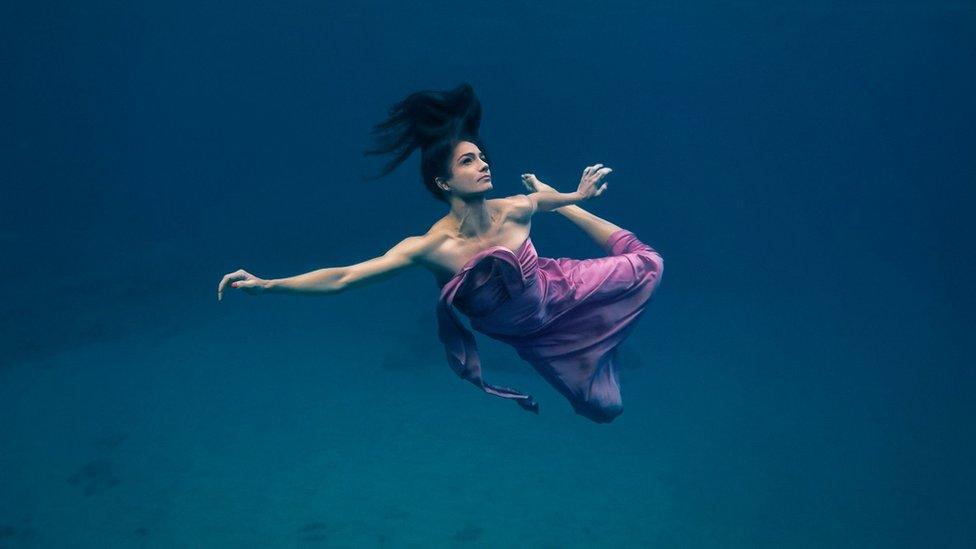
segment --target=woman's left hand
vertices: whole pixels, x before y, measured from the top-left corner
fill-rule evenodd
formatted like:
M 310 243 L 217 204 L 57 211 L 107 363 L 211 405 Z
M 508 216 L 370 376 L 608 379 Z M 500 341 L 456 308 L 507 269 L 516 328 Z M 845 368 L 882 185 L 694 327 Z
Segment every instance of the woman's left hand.
M 610 167 L 603 167 L 602 163 L 585 168 L 577 191 L 584 201 L 600 196 L 607 187 L 607 183 L 603 182 L 607 175 L 613 171 Z
M 221 302 L 224 289 L 228 286 L 239 289 L 250 295 L 255 295 L 263 292 L 267 289 L 269 281 L 255 276 L 240 268 L 239 270 L 228 274 L 223 277 L 218 286 L 217 297 Z

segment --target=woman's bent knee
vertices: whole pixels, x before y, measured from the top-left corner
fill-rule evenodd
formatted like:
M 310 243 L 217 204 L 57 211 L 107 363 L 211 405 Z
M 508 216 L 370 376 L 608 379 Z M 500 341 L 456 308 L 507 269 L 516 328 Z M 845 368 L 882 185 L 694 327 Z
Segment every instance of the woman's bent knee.
M 621 414 L 623 410 L 622 401 L 619 391 L 619 387 L 614 383 L 612 387 L 605 387 L 603 391 L 598 391 L 592 392 L 587 398 L 582 399 L 575 403 L 574 407 L 577 413 L 597 423 L 608 423 Z
M 623 410 L 622 403 L 608 404 L 599 404 L 591 402 L 583 402 L 575 407 L 575 412 L 597 423 L 609 423 L 622 414 Z

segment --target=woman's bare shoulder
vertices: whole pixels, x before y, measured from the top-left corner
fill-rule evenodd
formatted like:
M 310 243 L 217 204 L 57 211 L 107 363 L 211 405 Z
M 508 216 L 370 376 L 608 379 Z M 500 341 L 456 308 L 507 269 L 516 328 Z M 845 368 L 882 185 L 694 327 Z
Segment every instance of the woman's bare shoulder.
M 526 200 L 527 195 L 521 194 L 519 195 L 514 195 L 486 201 L 494 206 L 498 211 L 507 211 L 518 205 Z
M 440 285 L 450 278 L 456 269 L 456 259 L 458 255 L 457 242 L 454 236 L 454 232 L 449 226 L 449 221 L 446 216 L 435 222 L 426 233 L 418 236 L 420 242 L 414 260 L 433 274 Z
M 515 221 L 521 224 L 527 224 L 536 210 L 534 202 L 525 194 L 519 194 L 499 199 L 498 210 L 504 215 L 506 220 L 510 220 Z
M 445 246 L 451 242 L 453 233 L 449 226 L 449 222 L 446 216 L 433 223 L 426 233 L 418 236 L 422 244 L 419 248 L 420 252 L 417 259 L 427 260 L 441 252 Z

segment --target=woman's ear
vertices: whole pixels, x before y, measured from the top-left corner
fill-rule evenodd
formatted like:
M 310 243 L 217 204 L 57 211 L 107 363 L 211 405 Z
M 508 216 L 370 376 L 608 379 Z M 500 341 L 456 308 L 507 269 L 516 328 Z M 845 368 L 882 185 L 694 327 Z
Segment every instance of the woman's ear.
M 446 183 L 443 178 L 439 177 L 435 177 L 435 183 L 438 187 L 439 188 L 446 192 L 450 190 L 450 188 Z

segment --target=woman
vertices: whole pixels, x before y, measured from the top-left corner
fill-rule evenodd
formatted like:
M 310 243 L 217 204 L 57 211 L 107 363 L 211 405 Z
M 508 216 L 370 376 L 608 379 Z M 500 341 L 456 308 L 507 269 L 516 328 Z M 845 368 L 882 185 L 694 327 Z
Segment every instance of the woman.
M 407 237 L 381 256 L 351 266 L 326 268 L 287 278 L 264 280 L 242 270 L 225 275 L 218 285 L 218 301 L 228 285 L 250 294 L 270 292 L 320 294 L 336 293 L 385 279 L 415 264 L 430 270 L 441 288 L 438 310 L 439 338 L 446 348 L 448 361 L 457 374 L 490 394 L 514 400 L 525 409 L 538 413 L 538 405 L 532 397 L 512 389 L 490 385 L 483 380 L 475 339 L 458 318 L 457 310 L 468 316 L 474 329 L 510 345 L 572 403 L 576 412 L 596 422 L 610 422 L 623 411 L 616 367 L 616 351 L 641 314 L 663 274 L 663 260 L 655 250 L 639 241 L 634 234 L 575 206 L 601 195 L 607 188 L 606 178 L 612 170 L 599 164 L 585 168 L 576 192 L 561 193 L 527 173 L 521 178 L 529 193 L 491 200 L 485 198 L 492 187 L 488 158 L 478 134 L 482 108 L 470 85 L 464 84 L 451 91 L 418 91 L 392 107 L 389 118 L 372 129 L 381 143 L 365 154 L 396 153 L 378 177 L 388 175 L 418 147 L 421 151 L 421 177 L 427 189 L 451 209 L 423 235 Z M 538 257 L 529 237 L 533 214 L 557 210 L 575 223 L 609 253 L 607 257 L 582 260 Z

